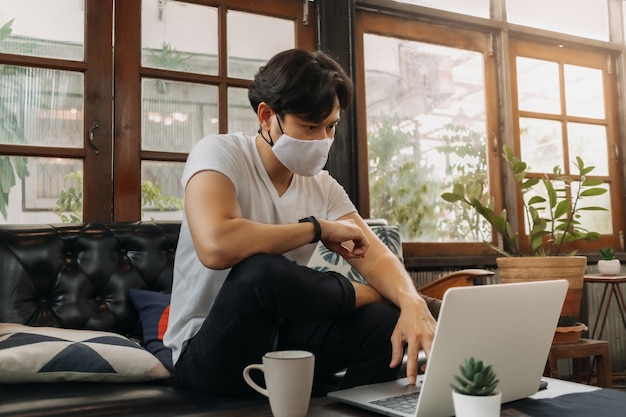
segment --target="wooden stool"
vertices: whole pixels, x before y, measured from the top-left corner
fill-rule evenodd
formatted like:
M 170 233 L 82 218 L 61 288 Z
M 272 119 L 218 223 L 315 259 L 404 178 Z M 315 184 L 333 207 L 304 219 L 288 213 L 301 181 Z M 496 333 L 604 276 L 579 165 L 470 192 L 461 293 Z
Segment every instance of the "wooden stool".
M 546 367 L 546 375 L 554 378 L 558 378 L 558 359 L 573 359 L 574 369 L 575 374 L 578 380 L 578 374 L 581 369 L 580 362 L 580 358 L 586 358 L 593 357 L 590 375 L 593 370 L 593 365 L 597 360 L 598 368 L 598 385 L 605 388 L 612 388 L 612 375 L 608 341 L 582 338 L 576 341 L 564 343 L 559 343 L 553 344 L 550 350 Z

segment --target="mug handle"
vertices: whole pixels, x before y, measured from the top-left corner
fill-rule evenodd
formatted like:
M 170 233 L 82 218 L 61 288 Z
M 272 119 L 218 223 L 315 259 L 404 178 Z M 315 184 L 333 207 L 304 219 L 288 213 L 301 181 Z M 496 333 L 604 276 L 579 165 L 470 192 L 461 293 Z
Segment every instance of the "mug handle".
M 269 397 L 268 390 L 261 387 L 254 382 L 251 378 L 249 374 L 251 370 L 256 369 L 264 373 L 263 364 L 252 364 L 245 367 L 243 371 L 243 377 L 246 383 L 252 388 L 264 396 Z

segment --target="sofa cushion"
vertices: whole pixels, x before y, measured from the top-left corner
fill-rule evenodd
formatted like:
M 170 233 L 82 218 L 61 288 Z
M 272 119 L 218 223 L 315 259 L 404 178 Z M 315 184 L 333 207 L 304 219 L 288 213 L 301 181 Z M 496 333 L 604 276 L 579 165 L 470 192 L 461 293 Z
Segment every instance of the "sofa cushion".
M 169 294 L 146 290 L 130 289 L 129 294 L 134 304 L 138 311 L 143 330 L 143 341 L 145 348 L 159 359 L 168 370 L 173 371 L 172 354 L 171 349 L 167 348 L 163 343 L 163 337 L 168 323 L 171 294 Z
M 169 377 L 169 373 L 160 361 L 138 344 L 120 335 L 108 332 L 85 330 L 76 330 L 48 327 L 35 327 L 10 323 L 0 323 L 0 382 L 16 383 L 29 382 L 74 381 L 129 382 L 165 378 Z
M 340 273 L 351 280 L 366 283 L 365 279 L 355 270 L 351 266 L 347 261 L 338 254 L 329 250 L 320 242 L 319 242 L 307 266 L 313 269 L 324 271 L 332 270 Z M 388 225 L 376 223 L 369 226 L 372 230 L 381 240 L 398 258 L 403 263 L 403 257 L 399 225 Z

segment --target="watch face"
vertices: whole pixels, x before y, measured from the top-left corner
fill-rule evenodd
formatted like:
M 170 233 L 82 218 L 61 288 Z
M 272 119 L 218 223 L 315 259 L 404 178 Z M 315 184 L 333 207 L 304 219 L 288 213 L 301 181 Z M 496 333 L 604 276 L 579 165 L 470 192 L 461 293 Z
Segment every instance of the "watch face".
M 309 243 L 316 243 L 320 241 L 321 239 L 321 233 L 322 233 L 320 224 L 314 216 L 308 216 L 310 217 L 303 218 L 298 221 L 300 223 L 309 222 L 313 224 L 314 226 L 314 232 L 315 234 L 313 240 Z

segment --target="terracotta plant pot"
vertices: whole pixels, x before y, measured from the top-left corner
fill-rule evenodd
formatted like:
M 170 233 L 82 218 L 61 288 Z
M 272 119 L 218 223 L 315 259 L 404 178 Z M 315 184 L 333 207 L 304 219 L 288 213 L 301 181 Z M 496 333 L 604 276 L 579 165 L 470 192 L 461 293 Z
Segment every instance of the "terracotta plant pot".
M 502 393 L 497 391 L 494 395 L 482 396 L 474 396 L 463 394 L 453 391 L 453 400 L 456 417 L 499 417 L 501 414 L 501 405 Z
M 579 325 L 580 309 L 587 258 L 583 256 L 562 256 L 538 257 L 502 257 L 496 259 L 498 270 L 502 283 L 507 283 L 564 279 L 568 280 L 569 286 L 559 320 L 558 327 L 570 327 Z

